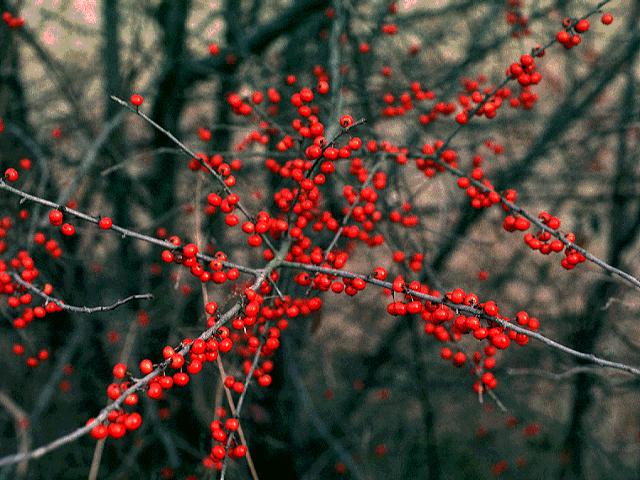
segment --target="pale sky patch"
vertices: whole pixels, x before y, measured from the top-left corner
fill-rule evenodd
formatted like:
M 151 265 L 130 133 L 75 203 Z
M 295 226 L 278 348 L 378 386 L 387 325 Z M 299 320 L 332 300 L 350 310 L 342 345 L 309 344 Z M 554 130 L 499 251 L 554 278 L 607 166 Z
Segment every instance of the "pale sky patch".
M 97 24 L 97 4 L 96 0 L 74 0 L 74 9 L 80 13 L 83 17 L 85 22 L 91 24 Z

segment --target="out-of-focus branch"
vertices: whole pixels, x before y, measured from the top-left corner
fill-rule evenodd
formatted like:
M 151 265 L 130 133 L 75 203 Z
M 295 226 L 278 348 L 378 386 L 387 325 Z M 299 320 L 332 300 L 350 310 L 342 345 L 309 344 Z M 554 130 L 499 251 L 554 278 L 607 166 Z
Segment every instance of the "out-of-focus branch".
M 25 411 L 10 397 L 4 392 L 4 391 L 0 391 L 0 404 L 9 414 L 13 418 L 17 435 L 19 440 L 18 453 L 27 453 L 31 444 L 30 425 L 29 418 Z M 17 468 L 17 474 L 18 478 L 22 478 L 27 475 L 28 465 L 28 459 L 24 459 L 19 464 Z

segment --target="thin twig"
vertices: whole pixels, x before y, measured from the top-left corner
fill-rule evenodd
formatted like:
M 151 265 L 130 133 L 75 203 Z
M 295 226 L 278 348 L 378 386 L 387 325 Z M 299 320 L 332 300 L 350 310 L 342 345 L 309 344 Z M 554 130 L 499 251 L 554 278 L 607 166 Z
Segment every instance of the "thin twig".
M 22 286 L 49 302 L 53 303 L 60 307 L 61 309 L 79 313 L 84 313 L 89 314 L 114 310 L 115 309 L 133 300 L 153 299 L 153 295 L 150 293 L 131 295 L 125 298 L 121 299 L 110 305 L 90 307 L 86 306 L 75 306 L 66 304 L 61 300 L 46 294 L 45 292 L 31 284 L 23 280 L 18 274 L 11 272 L 10 274 L 14 280 Z
M 225 182 L 224 178 L 207 163 L 202 160 L 199 155 L 184 144 L 174 135 L 149 117 L 143 112 L 138 109 L 133 107 L 123 100 L 111 94 L 111 99 L 135 113 L 177 145 L 189 158 L 197 160 L 201 166 L 205 167 L 208 171 L 220 185 L 228 196 L 232 192 Z M 255 218 L 248 210 L 241 201 L 237 201 L 236 206 L 248 220 L 255 224 Z M 274 252 L 275 248 L 268 237 L 264 234 L 260 234 L 266 245 Z

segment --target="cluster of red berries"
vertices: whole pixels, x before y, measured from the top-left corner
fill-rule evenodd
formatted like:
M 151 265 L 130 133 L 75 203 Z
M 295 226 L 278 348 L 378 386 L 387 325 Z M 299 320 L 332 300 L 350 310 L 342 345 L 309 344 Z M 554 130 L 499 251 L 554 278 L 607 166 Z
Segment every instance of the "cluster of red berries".
M 425 176 L 430 178 L 435 176 L 437 173 L 441 173 L 446 171 L 445 167 L 435 160 L 434 157 L 437 153 L 441 161 L 448 164 L 452 167 L 457 168 L 458 166 L 458 156 L 456 151 L 452 149 L 443 149 L 445 143 L 441 140 L 436 140 L 433 144 L 425 143 L 421 150 L 423 155 L 427 156 L 427 158 L 418 157 L 415 161 L 416 167 L 423 172 Z
M 414 109 L 414 102 L 422 102 L 435 99 L 435 92 L 428 90 L 424 90 L 419 81 L 413 81 L 410 85 L 410 89 L 399 92 L 395 95 L 390 91 L 386 91 L 382 97 L 382 104 L 381 115 L 388 118 L 402 116 Z M 456 106 L 452 104 L 439 103 L 431 109 L 430 113 L 422 113 L 419 118 L 422 124 L 425 125 L 436 119 L 441 114 L 448 115 L 452 113 Z
M 13 225 L 13 220 L 9 215 L 4 217 L 0 218 L 0 253 L 6 252 L 8 245 L 6 239 L 8 232 L 12 229 Z
M 16 312 L 12 322 L 14 329 L 21 330 L 27 328 L 34 319 L 44 319 L 47 315 L 61 311 L 61 307 L 52 301 L 43 305 L 30 306 L 34 301 L 34 296 L 25 287 L 14 280 L 9 272 L 12 271 L 19 276 L 25 282 L 31 283 L 40 276 L 33 259 L 26 250 L 20 250 L 16 255 L 8 261 L 0 260 L 0 293 L 7 296 L 7 305 L 11 310 Z M 28 367 L 33 368 L 37 367 L 40 363 L 49 359 L 49 349 L 42 348 L 35 353 L 27 356 L 25 362 Z M 0 237 L 5 236 L 7 231 L 11 228 L 10 218 L 6 217 L 0 221 Z M 15 355 L 20 357 L 26 354 L 26 347 L 21 343 L 14 343 L 12 350 Z M 49 296 L 53 294 L 53 286 L 47 282 L 42 289 L 42 293 Z
M 63 252 L 61 247 L 57 241 L 52 238 L 47 240 L 46 235 L 42 232 L 35 232 L 33 239 L 35 244 L 42 245 L 45 247 L 46 252 L 54 258 L 60 258 Z
M 34 368 L 40 365 L 40 363 L 49 359 L 49 353 L 48 349 L 41 349 L 34 355 L 28 355 L 25 361 L 26 365 L 30 368 Z M 12 347 L 12 351 L 15 355 L 20 357 L 24 355 L 26 351 L 26 349 L 24 345 L 20 343 L 14 343 Z
M 214 442 L 210 452 L 209 456 L 202 460 L 205 468 L 215 468 L 220 471 L 222 467 L 222 460 L 227 456 L 232 459 L 243 458 L 247 453 L 247 446 L 237 443 L 236 438 L 236 433 L 240 427 L 239 419 L 233 417 L 225 418 L 227 415 L 225 408 L 219 407 L 216 411 L 217 420 L 213 420 L 210 425 L 211 436 Z M 229 437 L 233 438 L 229 443 Z
M 476 294 L 466 292 L 458 288 L 445 294 L 442 302 L 422 301 L 416 298 L 412 293 L 441 297 L 440 293 L 417 281 L 406 283 L 403 277 L 397 276 L 392 284 L 392 289 L 386 293 L 394 295 L 399 294 L 404 295 L 402 300 L 396 299 L 387 305 L 387 312 L 393 316 L 420 315 L 425 322 L 424 331 L 441 342 L 460 342 L 464 334 L 471 334 L 477 341 L 486 341 L 487 343 L 482 351 L 475 351 L 472 356 L 474 366 L 471 373 L 481 379 L 474 384 L 475 391 L 480 391 L 484 388 L 493 389 L 498 383 L 491 371 L 496 365 L 496 351 L 508 349 L 512 341 L 521 346 L 526 345 L 529 340 L 527 335 L 509 329 L 496 322 L 496 318 L 509 322 L 509 318 L 500 315 L 498 306 L 491 300 L 481 303 Z M 455 353 L 448 346 L 440 351 L 443 359 L 452 361 L 453 365 L 459 367 L 465 364 L 468 358 L 466 353 L 460 350 Z M 516 323 L 533 331 L 539 329 L 539 321 L 522 310 L 516 316 Z M 463 315 L 456 312 L 456 304 L 474 308 L 477 312 L 472 315 Z M 382 276 L 386 278 L 386 272 Z
M 522 0 L 507 0 L 507 11 L 506 18 L 507 24 L 513 26 L 512 35 L 515 39 L 521 36 L 526 36 L 530 35 L 529 23 L 528 18 L 522 11 L 523 4 Z
M 472 160 L 474 169 L 471 171 L 470 178 L 476 181 L 481 181 L 485 189 L 479 188 L 471 184 L 471 180 L 467 177 L 462 177 L 458 178 L 457 183 L 458 187 L 465 190 L 467 195 L 470 199 L 471 206 L 476 209 L 487 208 L 500 202 L 502 197 L 495 191 L 493 186 L 489 180 L 485 176 L 482 166 L 483 158 L 479 155 L 475 155 Z
M 221 251 L 216 252 L 214 256 L 215 258 L 209 262 L 210 271 L 207 270 L 204 264 L 198 261 L 199 249 L 194 243 L 188 243 L 181 247 L 181 239 L 174 235 L 167 240 L 180 248 L 173 251 L 169 250 L 163 250 L 161 256 L 164 263 L 171 264 L 177 264 L 189 269 L 190 273 L 197 278 L 203 283 L 212 282 L 218 284 L 222 284 L 228 281 L 236 281 L 239 277 L 240 273 L 237 268 L 230 268 L 224 271 L 224 264 L 227 260 L 226 254 Z
M 63 223 L 64 218 L 63 211 L 56 209 L 52 209 L 49 213 L 49 221 L 52 226 L 60 226 L 60 230 L 63 235 L 68 236 L 73 236 L 75 233 L 75 228 L 72 224 L 68 223 Z
M 4 11 L 2 14 L 2 18 L 6 25 L 10 28 L 14 29 L 21 28 L 25 22 L 23 17 L 19 16 L 14 16 L 10 11 Z
M 26 306 L 33 302 L 33 295 L 27 291 L 25 287 L 15 282 L 8 272 L 9 268 L 13 269 L 21 278 L 25 282 L 31 283 L 39 277 L 39 272 L 32 257 L 24 250 L 20 250 L 15 257 L 10 260 L 8 265 L 5 261 L 0 261 L 0 285 L 2 285 L 2 293 L 8 296 L 7 303 L 10 308 L 15 309 L 24 308 L 20 313 L 13 321 L 14 328 L 19 329 L 25 329 L 35 318 L 42 319 L 47 315 L 61 310 L 60 306 L 53 302 L 49 302 L 44 306 L 37 306 L 32 308 Z M 51 295 L 54 287 L 50 284 L 46 284 L 42 290 L 45 295 Z
M 423 253 L 418 252 L 411 255 L 408 260 L 408 265 L 411 270 L 415 272 L 421 271 L 423 267 L 424 255 Z M 392 255 L 392 260 L 396 263 L 403 263 L 407 261 L 407 257 L 404 251 L 400 250 L 395 250 Z
M 580 19 L 575 21 L 568 17 L 563 19 L 563 25 L 564 29 L 559 31 L 556 36 L 556 40 L 567 49 L 573 48 L 581 43 L 581 36 L 579 35 L 588 31 L 590 27 L 590 22 L 586 19 Z
M 530 221 L 526 218 L 522 216 L 518 215 L 510 215 L 512 214 L 506 216 L 504 220 L 503 225 L 504 230 L 509 232 L 520 231 L 527 231 L 530 227 Z
M 103 439 L 107 437 L 118 439 L 124 437 L 127 432 L 137 430 L 142 424 L 142 417 L 138 412 L 127 413 L 122 410 L 112 410 L 107 416 L 106 423 L 100 423 L 93 427 L 90 432 L 91 437 L 97 440 Z M 93 422 L 93 417 L 87 421 L 87 425 Z
M 565 269 L 570 270 L 579 264 L 586 261 L 585 256 L 581 253 L 570 247 L 565 248 L 565 244 L 560 240 L 552 236 L 551 232 L 545 230 L 541 230 L 534 236 L 528 233 L 525 237 L 525 242 L 532 250 L 537 250 L 546 255 L 552 252 L 560 252 L 565 249 L 565 257 L 561 260 L 561 264 Z M 549 229 L 558 231 L 561 224 L 560 219 L 549 214 L 548 212 L 543 211 L 539 213 L 538 217 Z M 576 238 L 574 233 L 570 232 L 564 236 L 568 242 L 575 243 Z
M 402 204 L 401 211 L 394 210 L 389 213 L 389 219 L 391 222 L 399 224 L 407 228 L 412 228 L 418 225 L 419 221 L 419 217 L 415 214 L 411 214 L 412 206 L 410 203 L 406 202 Z
M 242 163 L 240 159 L 232 159 L 228 164 L 220 154 L 215 154 L 209 157 L 205 153 L 199 152 L 196 158 L 192 158 L 188 163 L 188 168 L 195 172 L 200 171 L 209 172 L 209 169 L 213 170 L 223 181 L 227 187 L 233 187 L 236 183 L 236 178 L 233 174 L 234 171 L 238 171 L 242 168 Z M 215 209 L 209 213 L 214 213 Z
M 555 252 L 565 251 L 565 257 L 561 260 L 561 264 L 565 269 L 569 270 L 573 269 L 577 265 L 586 261 L 586 257 L 575 249 L 568 246 L 565 249 L 565 244 L 548 230 L 541 230 L 534 234 L 529 233 L 525 234 L 524 241 L 532 250 L 536 250 L 545 255 Z M 517 230 L 522 231 L 528 230 L 530 226 L 530 222 L 525 218 L 520 216 L 508 215 L 505 219 L 503 226 L 505 230 L 512 232 Z M 538 217 L 550 230 L 558 231 L 560 227 L 560 219 L 547 213 L 549 212 L 541 211 Z M 575 243 L 576 238 L 574 233 L 570 232 L 563 236 L 568 242 Z
M 236 143 L 235 149 L 240 152 L 245 150 L 254 144 L 263 146 L 268 144 L 271 135 L 278 130 L 270 126 L 270 124 L 266 121 L 261 121 L 259 125 L 259 129 L 252 130 L 242 139 Z
M 484 89 L 484 93 L 476 89 L 472 91 L 470 95 L 459 95 L 458 100 L 464 110 L 456 115 L 455 119 L 458 124 L 463 125 L 469 122 L 469 117 L 473 112 L 477 116 L 484 116 L 488 119 L 494 118 L 501 107 L 504 100 L 512 96 L 512 90 L 506 87 L 496 89 L 495 93 L 491 88 Z M 512 100 L 512 107 L 514 105 Z
M 532 109 L 538 99 L 538 95 L 531 91 L 531 87 L 538 84 L 542 78 L 541 73 L 537 71 L 534 56 L 540 57 L 544 55 L 544 50 L 538 46 L 532 54 L 522 54 L 519 62 L 512 63 L 507 69 L 506 76 L 517 81 L 521 88 L 518 96 L 514 96 L 512 90 L 505 86 L 496 89 L 489 86 L 480 91 L 480 86 L 485 80 L 484 76 L 477 79 L 479 80 L 463 79 L 465 93 L 458 96 L 458 102 L 463 109 L 455 117 L 456 122 L 461 125 L 467 124 L 472 113 L 478 116 L 484 116 L 488 119 L 494 118 L 505 100 L 509 99 L 509 103 L 512 108 Z M 454 105 L 451 113 L 456 110 Z
M 19 173 L 16 168 L 10 167 L 4 171 L 4 177 L 7 181 L 12 182 L 16 182 L 19 178 Z M 30 170 L 32 166 L 32 161 L 28 158 L 21 158 L 19 161 L 19 166 L 21 170 Z
M 184 386 L 189 383 L 190 377 L 199 373 L 205 363 L 215 361 L 220 353 L 229 353 L 237 343 L 237 352 L 245 359 L 242 364 L 244 375 L 248 376 L 252 369 L 252 358 L 259 351 L 262 360 L 253 371 L 253 376 L 261 387 L 268 387 L 271 383 L 271 373 L 273 369 L 273 363 L 269 358 L 280 346 L 279 337 L 281 331 L 287 328 L 288 323 L 284 316 L 294 318 L 300 315 L 306 315 L 321 308 L 322 303 L 318 297 L 293 301 L 287 296 L 284 301 L 277 300 L 272 308 L 265 304 L 262 296 L 250 289 L 244 291 L 247 302 L 242 313 L 231 322 L 231 329 L 223 326 L 209 339 L 183 339 L 179 349 L 168 346 L 164 347 L 162 353 L 165 362 L 155 366 L 150 359 L 145 359 L 140 362 L 139 369 L 142 375 L 150 375 L 160 368 L 163 372 L 151 380 L 147 387 L 147 395 L 152 399 L 162 399 L 165 391 L 177 386 Z M 117 414 L 112 412 L 108 418 L 109 426 L 100 425 L 92 430 L 91 435 L 95 438 L 103 438 L 108 435 L 118 438 L 126 433 L 127 418 L 133 416 L 118 410 Z M 132 385 L 125 378 L 131 375 L 124 364 L 116 364 L 113 369 L 113 376 L 122 382 L 108 385 L 107 394 L 112 401 L 118 399 Z M 231 458 L 242 457 L 246 451 L 243 446 L 233 444 L 229 451 L 222 445 L 213 446 L 211 460 L 220 461 L 227 455 Z M 235 419 L 225 421 L 224 429 L 219 423 L 211 430 L 215 441 L 222 444 L 227 440 L 227 436 L 233 429 Z M 224 380 L 225 386 L 237 394 L 244 392 L 245 384 L 229 374 Z M 205 305 L 205 312 L 211 316 L 207 322 L 210 327 L 216 323 L 217 302 L 210 302 Z M 126 406 L 132 407 L 138 404 L 138 395 L 133 393 L 126 396 L 123 402 Z M 185 245 L 189 254 L 196 255 L 192 247 Z M 241 333 L 246 331 L 253 332 L 252 326 L 259 325 L 255 333 Z M 165 372 L 169 368 L 177 371 L 171 375 Z M 121 424 L 125 426 L 125 430 L 110 425 Z M 257 335 L 263 335 L 265 339 L 262 343 Z M 275 322 L 277 327 L 268 325 Z M 184 352 L 186 348 L 188 357 Z
M 536 94 L 530 91 L 530 87 L 539 83 L 542 79 L 542 75 L 537 69 L 534 56 L 529 54 L 523 54 L 520 58 L 520 62 L 511 64 L 506 75 L 516 80 L 522 88 L 519 98 L 512 98 L 511 102 L 511 106 L 515 108 L 521 106 L 525 109 L 532 109 L 538 98 Z M 542 50 L 537 50 L 535 55 L 541 56 Z

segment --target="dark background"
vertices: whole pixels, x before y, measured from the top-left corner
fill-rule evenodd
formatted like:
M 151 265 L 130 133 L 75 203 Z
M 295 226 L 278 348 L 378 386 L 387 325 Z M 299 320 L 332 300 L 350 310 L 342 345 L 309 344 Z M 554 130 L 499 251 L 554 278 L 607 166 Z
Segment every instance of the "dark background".
M 126 99 L 135 91 L 145 96 L 144 112 L 195 149 L 244 159 L 237 189 L 255 212 L 278 184 L 265 173 L 264 160 L 273 145 L 240 153 L 232 151 L 252 127 L 230 113 L 225 95 L 276 86 L 284 95 L 279 121 L 288 124 L 291 118 L 285 75 L 296 74 L 298 86 L 315 86 L 314 65 L 341 71 L 342 111 L 368 120 L 356 133 L 413 146 L 447 136 L 456 126 L 450 116 L 421 127 L 418 117 L 439 101 L 455 101 L 463 79 L 486 75 L 488 87 L 503 78 L 506 67 L 536 45 L 554 38 L 564 16 L 580 16 L 594 7 L 595 1 L 525 1 L 518 9 L 500 1 L 398 2 L 398 14 L 390 15 L 387 1 L 170 0 L 142 2 L 125 0 L 14 2 L 0 1 L 0 10 L 20 8 L 27 25 L 16 31 L 0 26 L 0 114 L 7 126 L 0 138 L 0 166 L 4 169 L 26 155 L 34 161 L 33 171 L 21 179 L 20 188 L 60 202 L 75 199 L 80 210 L 112 215 L 114 223 L 153 235 L 159 227 L 188 239 L 195 229 L 194 194 L 206 195 L 208 187 L 193 176 L 172 143 L 108 98 L 113 94 Z M 290 323 L 277 358 L 273 386 L 252 391 L 242 421 L 260 478 L 490 478 L 639 478 L 640 463 L 639 382 L 631 375 L 584 365 L 537 342 L 499 354 L 497 395 L 507 411 L 488 398 L 480 405 L 469 373 L 439 359 L 440 343 L 423 334 L 420 322 L 388 317 L 381 292 L 371 288 L 354 299 L 326 294 L 322 314 Z M 615 1 L 606 7 L 616 18 L 609 28 L 595 15 L 581 45 L 569 52 L 556 45 L 539 62 L 544 81 L 535 89 L 540 99 L 531 111 L 504 108 L 495 120 L 474 119 L 455 140 L 463 169 L 469 171 L 473 154 L 483 155 L 488 176 L 497 188 L 518 188 L 520 203 L 533 213 L 545 209 L 560 217 L 582 245 L 614 266 L 637 273 L 640 212 L 638 185 L 640 1 Z M 145 358 L 159 358 L 162 346 L 203 330 L 201 289 L 193 279 L 161 264 L 159 249 L 78 223 L 75 238 L 62 239 L 64 254 L 58 261 L 38 253 L 38 267 L 62 299 L 76 305 L 99 305 L 132 294 L 150 291 L 156 298 L 92 316 L 63 312 L 25 330 L 26 341 L 10 326 L 11 315 L 3 302 L 0 342 L 0 391 L 29 415 L 28 435 L 34 448 L 76 428 L 105 406 L 112 366 L 124 356 L 130 366 Z M 567 273 L 556 260 L 525 249 L 520 235 L 503 232 L 499 208 L 475 212 L 451 176 L 423 177 L 413 167 L 386 166 L 392 187 L 384 201 L 390 212 L 409 200 L 421 221 L 417 229 L 399 229 L 386 221 L 389 244 L 372 250 L 358 246 L 348 267 L 366 273 L 375 265 L 391 265 L 391 252 L 397 248 L 425 253 L 425 263 L 445 290 L 461 287 L 498 302 L 504 312 L 528 311 L 540 319 L 543 333 L 573 347 L 635 365 L 640 363 L 637 292 L 587 263 Z M 172 391 L 164 402 L 141 401 L 142 430 L 105 444 L 98 479 L 208 477 L 200 463 L 212 447 L 208 425 L 220 396 L 218 372 L 210 365 L 184 389 Z M 0 470 L 0 478 L 87 478 L 97 442 L 87 437 L 29 463 L 27 471 Z M 218 216 L 202 220 L 205 239 L 237 261 L 260 267 L 260 254 L 248 251 L 240 235 L 226 233 Z M 437 96 L 402 117 L 382 117 L 384 93 L 402 94 L 415 79 Z M 32 370 L 10 351 L 15 341 L 51 350 L 51 360 Z M 0 454 L 14 453 L 18 445 L 13 417 L 0 408 Z M 529 18 L 528 35 L 506 21 L 507 12 L 518 10 Z M 326 195 L 338 213 L 344 202 L 339 178 Z M 26 244 L 29 224 L 12 232 L 12 250 Z M 0 194 L 3 215 L 18 212 L 16 197 Z M 227 478 L 249 478 L 245 462 L 233 462 Z M 205 144 L 197 136 L 198 127 L 211 128 L 213 140 Z M 381 35 L 384 23 L 398 24 L 397 36 Z M 505 146 L 498 156 L 484 145 L 488 139 Z M 231 290 L 208 288 L 222 304 Z M 47 212 L 29 205 L 32 218 L 41 219 Z M 324 123 L 342 114 L 326 107 Z M 368 55 L 357 52 L 361 41 L 372 45 Z M 208 44 L 219 43 L 220 55 L 210 56 Z M 384 65 L 395 71 L 388 79 L 379 74 Z M 147 327 L 139 321 L 143 311 L 150 318 Z M 239 372 L 239 366 L 229 359 L 228 370 Z

